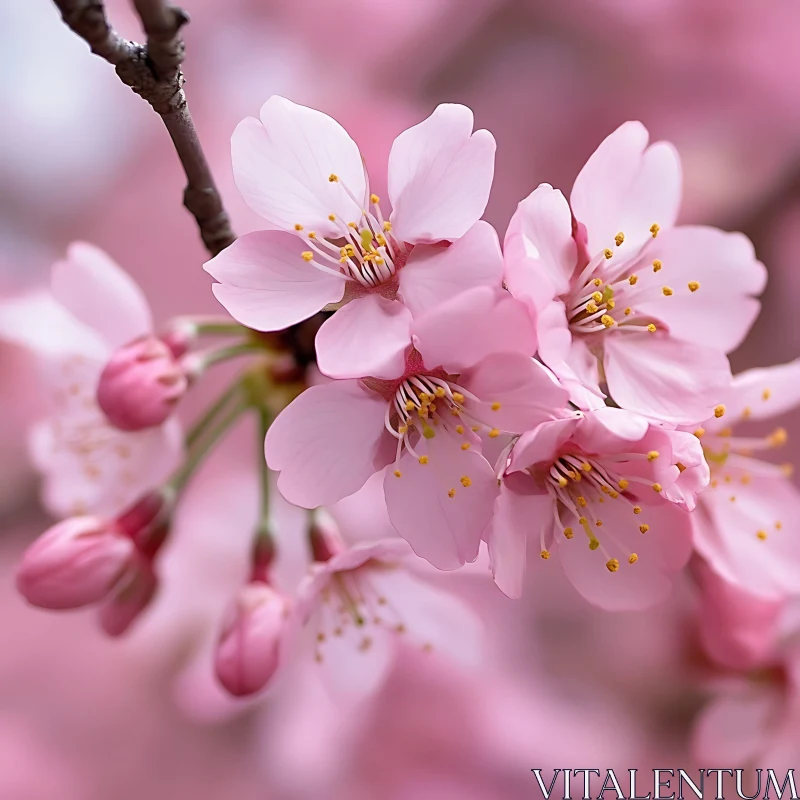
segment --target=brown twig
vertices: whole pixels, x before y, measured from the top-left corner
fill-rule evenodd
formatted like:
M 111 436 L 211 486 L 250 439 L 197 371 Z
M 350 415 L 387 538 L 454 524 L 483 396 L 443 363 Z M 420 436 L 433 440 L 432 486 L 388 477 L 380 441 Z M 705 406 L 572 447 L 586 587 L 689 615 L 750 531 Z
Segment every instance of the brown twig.
M 114 66 L 121 80 L 149 103 L 162 118 L 182 164 L 187 180 L 183 203 L 196 220 L 205 246 L 212 255 L 216 255 L 236 239 L 195 129 L 183 88 L 184 79 L 181 69 L 185 48 L 180 30 L 190 19 L 183 10 L 162 0 L 133 0 L 147 38 L 146 46 L 126 40 L 113 29 L 107 20 L 102 0 L 54 0 L 66 24 L 90 45 L 91 50 Z

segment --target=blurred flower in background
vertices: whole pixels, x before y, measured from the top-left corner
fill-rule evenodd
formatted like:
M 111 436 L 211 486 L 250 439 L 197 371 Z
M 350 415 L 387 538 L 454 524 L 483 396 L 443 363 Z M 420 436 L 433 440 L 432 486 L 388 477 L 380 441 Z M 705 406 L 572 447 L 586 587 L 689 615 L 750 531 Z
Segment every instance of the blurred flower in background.
M 0 327 L 0 619 L 7 644 L 0 659 L 0 797 L 12 799 L 211 798 L 511 800 L 533 796 L 532 768 L 588 764 L 617 769 L 738 760 L 797 763 L 795 726 L 788 711 L 762 738 L 728 740 L 731 721 L 758 731 L 767 714 L 798 702 L 795 601 L 747 597 L 700 562 L 677 582 L 669 601 L 650 610 L 610 614 L 590 606 L 552 570 L 539 570 L 518 604 L 502 596 L 483 569 L 457 577 L 459 599 L 481 620 L 487 637 L 484 663 L 466 669 L 412 648 L 399 648 L 376 698 L 348 712 L 336 707 L 302 668 L 285 673 L 266 697 L 232 701 L 214 681 L 212 655 L 226 605 L 248 576 L 250 536 L 258 521 L 258 439 L 244 422 L 196 475 L 159 559 L 163 590 L 122 642 L 108 642 L 85 613 L 59 619 L 28 609 L 12 589 L 14 567 L 24 549 L 45 526 L 30 449 L 30 431 L 53 411 L 33 349 Z M 379 195 L 387 193 L 384 165 L 394 138 L 445 102 L 466 103 L 497 139 L 497 166 L 486 218 L 502 232 L 518 203 L 541 181 L 568 190 L 578 170 L 603 139 L 627 119 L 641 119 L 655 140 L 674 141 L 684 163 L 685 193 L 680 218 L 745 232 L 770 273 L 761 316 L 746 343 L 733 356 L 734 370 L 787 362 L 799 355 L 800 330 L 795 307 L 800 219 L 800 54 L 795 43 L 800 7 L 794 0 L 645 0 L 279 0 L 184 0 L 192 19 L 187 28 L 186 90 L 198 130 L 238 234 L 264 227 L 234 189 L 229 141 L 236 124 L 276 92 L 335 116 L 359 144 Z M 218 312 L 194 221 L 181 206 L 183 175 L 160 120 L 62 22 L 49 0 L 0 6 L 3 124 L 0 137 L 0 308 L 21 308 L 53 339 L 45 309 L 50 267 L 75 239 L 95 242 L 132 275 L 150 301 L 157 329 L 172 314 Z M 304 572 L 306 512 L 281 502 L 276 493 L 269 520 L 280 545 L 275 579 L 294 587 Z M 373 505 L 344 502 L 333 509 L 331 518 L 363 541 L 383 524 Z M 109 0 L 108 15 L 123 35 L 140 39 L 136 18 L 126 0 Z M 180 408 L 187 420 L 211 395 L 202 385 Z M 800 431 L 800 413 L 781 418 L 790 438 Z M 699 612 L 714 622 L 711 634 L 693 621 Z

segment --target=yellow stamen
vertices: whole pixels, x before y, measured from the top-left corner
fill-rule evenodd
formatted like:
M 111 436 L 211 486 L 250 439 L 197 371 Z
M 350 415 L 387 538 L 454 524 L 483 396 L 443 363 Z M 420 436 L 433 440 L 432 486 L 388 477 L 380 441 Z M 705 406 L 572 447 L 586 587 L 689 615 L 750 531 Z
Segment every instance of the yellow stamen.
M 759 530 L 756 534 L 756 536 L 759 540 L 764 541 L 766 540 L 768 536 L 766 532 L 767 531 Z
M 456 491 L 454 488 L 452 488 L 447 491 L 448 497 L 452 498 L 455 497 Z
M 591 314 L 595 314 L 598 310 L 598 306 L 593 302 L 589 301 L 586 306 L 587 313 Z
M 638 276 L 634 274 L 629 277 L 628 281 L 631 286 L 635 285 L 638 281 Z
M 639 527 L 640 532 L 643 534 L 647 533 L 649 530 L 649 525 L 645 523 L 646 524 L 641 524 Z
M 638 506 L 634 506 L 633 509 L 634 514 L 639 514 L 642 512 L 642 508 L 641 507 L 637 505 Z
M 662 291 L 663 295 L 668 297 L 673 295 L 673 290 L 668 286 L 663 286 Z
M 631 307 L 626 307 L 624 311 L 625 316 L 629 316 L 632 312 L 632 311 Z
M 574 530 L 570 527 L 566 527 L 563 532 L 566 539 L 570 540 L 572 539 L 574 535 Z
M 399 478 L 402 477 L 402 474 L 400 470 L 394 470 L 394 473 L 395 477 Z
M 568 485 L 568 480 L 562 476 L 561 477 L 560 475 L 558 480 L 559 484 L 562 488 Z
M 606 567 L 610 573 L 616 573 L 619 569 L 619 562 L 616 558 L 612 558 L 606 563 Z
M 294 225 L 294 229 L 299 232 L 303 230 L 303 226 L 299 223 Z
M 496 401 L 491 404 L 491 409 L 492 411 L 496 411 L 500 410 L 502 404 Z
M 600 317 L 601 322 L 607 329 L 615 324 L 615 320 L 610 316 L 605 314 Z
M 496 428 L 494 428 L 489 431 L 488 436 L 491 438 L 495 438 L 500 435 L 500 430 Z
M 472 482 L 471 483 L 471 478 L 465 475 L 460 478 L 460 482 L 462 486 L 466 488 L 470 486 Z
M 688 284 L 689 291 L 695 293 L 700 287 L 700 283 L 697 281 L 689 281 Z
M 547 561 L 550 557 L 550 552 L 547 550 L 542 550 L 540 554 L 542 559 Z
M 654 239 L 655 238 L 656 238 L 660 230 L 660 226 L 656 223 L 654 223 L 649 229 Z
M 328 217 L 329 221 L 333 221 L 332 222 L 336 220 L 336 218 L 335 214 L 330 214 Z
M 458 434 L 462 434 L 464 433 L 464 429 L 463 425 L 459 425 L 461 424 L 457 425 L 455 429 Z
M 629 557 L 628 559 L 628 563 L 632 565 L 638 561 L 638 556 L 636 553 L 632 553 Z
M 602 285 L 602 281 L 600 278 L 596 278 L 591 282 L 597 287 L 598 287 Z
M 471 444 L 466 442 L 461 445 L 462 452 L 467 450 L 470 449 Z
M 662 262 L 657 259 L 652 262 L 653 271 L 657 273 L 659 271 L 662 269 Z
M 610 249 L 606 248 L 604 251 L 604 255 L 606 259 L 610 259 L 613 255 L 613 251 Z
M 592 299 L 597 303 L 601 303 L 603 299 L 603 295 L 599 291 L 595 291 L 592 295 Z
M 426 454 L 418 458 L 418 460 L 419 464 L 424 465 L 429 463 L 429 458 Z
M 434 391 L 435 396 L 439 398 L 445 397 L 446 393 L 443 387 L 437 386 Z
M 304 261 L 308 262 L 312 261 L 314 257 L 314 253 L 311 251 L 303 251 L 301 255 Z
M 656 460 L 659 456 L 659 452 L 655 450 L 651 450 L 647 455 L 648 461 L 652 461 Z
M 629 481 L 623 478 L 618 481 L 618 486 L 621 491 L 625 491 L 629 485 Z
M 391 222 L 387 221 L 386 220 L 383 224 L 383 230 L 387 232 L 389 232 L 392 230 L 392 226 Z
M 459 392 L 453 392 L 452 396 L 453 396 L 454 401 L 459 404 L 464 402 L 464 398 L 465 399 L 463 394 Z
M 329 182 L 338 182 L 339 178 L 336 174 L 331 173 L 328 178 Z
M 763 390 L 762 396 L 762 400 L 766 401 L 770 399 L 771 395 L 771 390 L 767 388 Z
M 655 324 L 651 323 L 647 325 L 647 329 L 650 333 L 654 333 L 657 329 Z
M 621 246 L 621 245 L 624 241 L 625 237 L 623 232 L 619 232 L 615 237 L 615 242 L 617 246 Z
M 702 438 L 705 433 L 705 429 L 701 427 L 698 427 L 694 432 L 695 437 L 700 438 Z
M 714 414 L 715 418 L 720 418 L 725 415 L 726 408 L 724 404 L 718 404 L 714 409 Z
M 663 487 L 658 483 L 654 483 L 652 487 L 654 491 L 658 493 L 661 492 Z
M 370 199 L 371 203 L 376 205 L 379 204 L 380 200 L 379 196 L 373 193 L 372 195 L 371 193 Z
M 785 445 L 788 439 L 788 433 L 784 428 L 780 427 L 772 432 L 767 438 L 768 444 L 772 447 L 779 447 Z
M 587 502 L 585 498 L 583 496 L 579 496 L 577 499 L 578 505 L 581 507 L 585 507 L 587 506 Z

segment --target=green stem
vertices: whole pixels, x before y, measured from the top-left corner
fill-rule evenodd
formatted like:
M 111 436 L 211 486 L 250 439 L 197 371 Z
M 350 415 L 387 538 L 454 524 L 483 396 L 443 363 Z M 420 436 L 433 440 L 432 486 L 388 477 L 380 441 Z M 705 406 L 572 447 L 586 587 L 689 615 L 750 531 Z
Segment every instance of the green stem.
M 259 536 L 269 536 L 269 472 L 264 453 L 264 443 L 272 418 L 268 410 L 263 406 L 258 409 L 259 417 L 259 433 L 257 457 L 259 467 L 261 498 L 261 509 L 259 527 Z
M 192 325 L 197 335 L 213 335 L 228 336 L 245 335 L 250 333 L 250 329 L 236 322 L 224 317 L 193 317 L 189 316 L 176 319 L 176 325 Z
M 237 380 L 228 387 L 206 411 L 200 419 L 195 423 L 186 436 L 186 446 L 190 450 L 198 440 L 204 433 L 209 426 L 225 407 L 236 395 L 242 391 L 241 381 Z
M 196 439 L 195 444 L 184 463 L 172 477 L 167 485 L 177 494 L 181 492 L 195 472 L 222 437 L 250 406 L 246 397 L 242 392 L 238 401 L 222 416 L 218 418 L 216 426 L 206 430 L 205 436 Z M 235 384 L 237 389 L 241 388 L 239 384 Z
M 210 352 L 206 355 L 202 357 L 202 365 L 201 370 L 204 371 L 209 367 L 215 364 L 232 359 L 239 356 L 266 352 L 265 348 L 258 343 L 248 342 L 221 348 Z

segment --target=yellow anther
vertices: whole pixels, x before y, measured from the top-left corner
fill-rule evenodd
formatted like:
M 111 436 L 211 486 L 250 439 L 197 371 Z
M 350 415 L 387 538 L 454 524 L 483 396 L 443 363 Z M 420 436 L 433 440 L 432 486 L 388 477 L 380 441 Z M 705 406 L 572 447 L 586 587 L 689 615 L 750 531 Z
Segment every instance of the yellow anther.
M 598 527 L 602 527 L 603 523 L 601 519 L 597 519 L 594 524 Z M 601 500 L 603 499 L 601 498 L 600 498 Z
M 447 493 L 448 495 L 448 497 L 453 498 L 455 497 L 456 491 L 454 488 L 450 488 Z
M 445 397 L 446 393 L 445 389 L 439 386 L 437 386 L 434 391 L 434 395 L 439 398 Z
M 596 287 L 600 287 L 602 284 L 602 280 L 599 278 L 595 278 L 592 282 Z
M 637 505 L 633 507 L 633 510 L 634 514 L 639 514 L 642 512 L 642 508 L 639 506 Z
M 638 556 L 636 553 L 632 553 L 628 558 L 628 562 L 629 564 L 633 564 L 637 562 L 638 560 Z
M 593 301 L 589 301 L 586 306 L 586 309 L 589 314 L 593 314 L 597 313 L 598 309 L 598 307 Z
M 387 232 L 391 231 L 392 229 L 392 225 L 390 221 L 385 221 L 383 224 L 383 230 Z
M 628 278 L 629 285 L 633 286 L 638 282 L 638 277 L 635 273 Z
M 652 450 L 647 455 L 648 461 L 652 461 L 656 460 L 659 456 L 659 452 L 658 451 Z
M 336 218 L 335 214 L 329 214 L 328 217 L 329 221 L 333 221 L 332 222 L 336 220 Z
M 316 233 L 313 231 L 311 231 L 307 234 L 310 239 L 316 239 Z
M 493 411 L 497 411 L 501 409 L 501 403 L 496 401 L 491 403 L 491 410 Z
M 615 307 L 615 300 L 614 300 L 610 298 L 606 300 L 606 305 L 609 310 L 613 310 Z
M 779 447 L 785 445 L 788 439 L 788 433 L 784 428 L 780 427 L 772 432 L 767 438 L 768 444 L 772 447 Z
M 455 429 L 458 434 L 462 434 L 464 433 L 464 429 L 463 425 L 459 425 L 461 424 L 457 425 Z
M 725 415 L 726 408 L 724 404 L 718 404 L 714 409 L 714 414 L 715 418 L 720 418 Z
M 611 327 L 615 324 L 615 320 L 610 316 L 605 314 L 600 317 L 601 323 L 607 328 Z
M 641 524 L 639 527 L 640 532 L 643 534 L 647 533 L 649 530 L 649 525 L 645 523 L 646 524 Z
M 331 173 L 328 178 L 329 182 L 338 182 L 339 178 L 336 174 Z
M 470 449 L 471 444 L 466 442 L 461 445 L 462 452 L 467 450 Z
M 465 398 L 463 394 L 459 392 L 453 392 L 452 396 L 453 396 L 454 401 L 457 403 L 463 403 Z
M 606 259 L 610 259 L 613 255 L 613 251 L 610 249 L 606 248 L 604 251 L 604 255 Z
M 491 438 L 495 438 L 499 436 L 501 432 L 498 428 L 493 428 L 488 432 L 488 436 Z
M 618 486 L 621 491 L 625 491 L 629 485 L 629 481 L 623 478 L 618 481 Z
M 647 325 L 647 331 L 651 333 L 655 333 L 657 329 L 655 324 L 651 323 Z
M 766 540 L 768 536 L 766 531 L 763 530 L 759 530 L 756 534 L 756 536 L 759 540 L 764 541 Z
M 698 427 L 694 432 L 694 436 L 698 438 L 702 438 L 703 437 L 705 433 L 705 429 L 701 427 Z
M 563 531 L 564 535 L 566 539 L 571 540 L 574 536 L 574 532 L 572 528 L 570 527 L 566 527 Z
M 476 433 L 480 431 L 480 426 L 478 425 L 474 425 L 476 426 L 471 426 L 471 430 Z
M 301 255 L 304 261 L 308 262 L 312 261 L 314 257 L 314 253 L 311 251 L 303 251 Z
M 692 292 L 696 292 L 700 287 L 700 283 L 697 281 L 689 281 L 687 285 L 691 293 Z
M 582 507 L 586 507 L 587 506 L 587 502 L 585 498 L 583 496 L 579 496 L 577 499 L 578 505 Z
M 618 559 L 613 558 L 606 562 L 606 567 L 610 573 L 614 573 L 618 571 L 620 566 Z
M 742 485 L 748 485 L 750 484 L 752 479 L 750 475 L 746 473 L 741 476 L 740 481 Z
M 762 400 L 765 401 L 769 400 L 771 396 L 771 390 L 767 388 L 762 392 Z
M 562 476 L 561 477 L 560 475 L 558 480 L 559 484 L 562 488 L 568 485 L 568 480 Z
M 663 265 L 661 261 L 657 259 L 652 262 L 653 272 L 657 272 L 661 270 Z
M 432 399 L 431 395 L 426 392 L 421 392 L 419 395 L 419 399 L 421 403 L 425 405 L 430 403 Z
M 434 430 L 423 423 L 423 429 L 422 433 L 424 438 L 428 440 L 435 438 L 436 434 Z
M 370 197 L 370 202 L 375 205 L 379 204 L 380 200 L 379 196 L 376 194 L 372 193 Z
M 660 230 L 660 226 L 656 223 L 654 223 L 649 229 L 654 239 L 655 238 L 656 238 Z
M 294 229 L 299 232 L 303 230 L 303 225 L 302 225 L 298 223 L 294 225 Z
M 621 246 L 621 245 L 624 241 L 625 237 L 623 232 L 619 232 L 614 238 L 615 238 L 615 242 L 617 246 Z
M 466 475 L 465 475 L 460 478 L 460 482 L 462 486 L 466 488 L 470 486 L 472 482 L 470 477 Z
M 357 227 L 358 227 L 356 222 L 348 222 L 347 225 L 352 229 L 357 229 Z
M 403 435 L 408 432 L 409 425 L 402 425 L 398 427 L 398 432 Z
M 611 490 L 609 494 L 609 495 L 612 499 L 616 499 L 619 497 L 619 493 L 615 490 Z
M 375 263 L 378 265 L 382 265 L 386 262 L 385 261 L 381 256 L 376 256 L 375 259 Z
M 424 465 L 429 463 L 429 457 L 426 455 L 422 455 L 424 456 L 420 456 L 418 460 L 419 464 Z
M 380 233 L 375 237 L 379 246 L 386 246 L 387 242 L 386 243 L 386 238 L 381 234 Z
M 737 496 L 733 495 L 729 497 L 730 502 L 732 502 L 732 503 L 736 501 L 736 497 Z
M 603 294 L 598 291 L 595 291 L 592 295 L 592 299 L 597 303 L 601 303 L 603 299 Z
M 547 561 L 550 557 L 550 552 L 547 550 L 542 550 L 540 554 L 542 559 Z
M 580 517 L 578 521 L 580 525 L 584 526 L 588 525 L 588 519 L 585 517 Z
M 589 548 L 591 551 L 595 551 L 599 548 L 600 544 L 599 540 L 595 538 L 591 538 L 589 542 Z
M 587 462 L 583 462 L 581 465 L 581 470 L 585 472 L 589 472 L 593 469 L 592 468 L 591 464 Z
M 632 308 L 630 307 L 626 307 L 624 311 L 625 316 L 629 316 L 632 312 Z
M 673 290 L 668 286 L 663 286 L 662 291 L 663 295 L 668 297 L 673 295 Z
M 410 400 L 407 400 L 405 404 L 405 408 L 408 412 L 409 411 L 413 410 L 416 406 L 414 402 Z
M 398 478 L 402 477 L 402 475 L 401 471 L 396 469 L 393 474 Z
M 782 527 L 782 522 L 776 520 L 775 525 L 776 530 L 781 530 L 783 526 Z
M 652 486 L 653 490 L 658 493 L 662 491 L 663 487 L 658 483 L 654 483 Z

